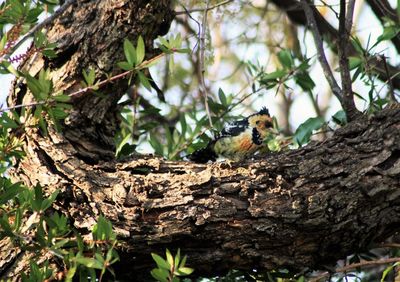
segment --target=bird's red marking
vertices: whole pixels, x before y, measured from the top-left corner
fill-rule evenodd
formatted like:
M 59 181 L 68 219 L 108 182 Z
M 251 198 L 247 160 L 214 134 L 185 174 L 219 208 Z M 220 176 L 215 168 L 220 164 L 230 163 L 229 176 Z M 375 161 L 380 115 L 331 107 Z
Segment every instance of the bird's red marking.
M 251 150 L 254 144 L 253 143 L 251 137 L 247 137 L 247 136 L 241 140 L 240 143 L 239 147 L 241 151 L 247 151 Z

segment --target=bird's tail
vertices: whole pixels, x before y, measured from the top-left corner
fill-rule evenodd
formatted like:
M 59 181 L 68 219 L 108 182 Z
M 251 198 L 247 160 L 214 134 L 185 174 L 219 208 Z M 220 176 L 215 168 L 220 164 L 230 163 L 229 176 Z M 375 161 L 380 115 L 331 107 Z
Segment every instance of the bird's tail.
M 213 148 L 212 144 L 208 144 L 208 146 L 206 147 L 195 151 L 191 154 L 187 156 L 188 159 L 194 162 L 199 163 L 206 163 L 209 161 L 215 162 L 217 158 L 217 155 L 213 149 Z

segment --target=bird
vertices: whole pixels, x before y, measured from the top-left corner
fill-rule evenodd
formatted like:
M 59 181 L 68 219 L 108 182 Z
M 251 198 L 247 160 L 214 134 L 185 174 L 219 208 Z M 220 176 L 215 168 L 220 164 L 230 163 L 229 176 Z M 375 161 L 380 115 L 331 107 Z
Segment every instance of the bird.
M 271 117 L 267 108 L 263 107 L 260 111 L 240 120 L 229 123 L 209 142 L 207 146 L 193 152 L 192 154 L 188 155 L 188 159 L 194 162 L 199 163 L 215 162 L 218 158 L 223 158 L 234 161 L 240 161 L 253 154 L 257 151 L 266 147 L 264 140 L 268 137 L 278 134 L 277 133 L 273 126 L 273 118 Z

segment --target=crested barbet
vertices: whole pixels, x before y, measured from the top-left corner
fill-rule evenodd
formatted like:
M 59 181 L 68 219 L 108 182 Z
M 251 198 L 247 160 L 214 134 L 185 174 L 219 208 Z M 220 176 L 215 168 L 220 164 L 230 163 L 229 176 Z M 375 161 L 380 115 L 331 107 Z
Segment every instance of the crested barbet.
M 232 122 L 226 125 L 221 132 L 217 134 L 208 144 L 205 148 L 199 149 L 188 156 L 189 160 L 199 163 L 207 163 L 209 160 L 213 162 L 220 158 L 236 161 L 242 160 L 252 155 L 257 151 L 266 147 L 267 146 L 264 140 L 269 137 L 276 135 L 277 133 L 273 126 L 273 120 L 268 111 L 264 106 L 260 111 L 245 118 L 244 119 Z

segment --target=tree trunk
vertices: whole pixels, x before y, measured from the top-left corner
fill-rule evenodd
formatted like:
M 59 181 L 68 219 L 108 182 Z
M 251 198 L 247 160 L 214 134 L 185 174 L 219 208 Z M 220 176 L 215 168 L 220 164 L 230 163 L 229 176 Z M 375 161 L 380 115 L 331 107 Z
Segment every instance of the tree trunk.
M 114 158 L 113 136 L 118 127 L 117 102 L 128 86 L 126 79 L 107 86 L 101 90 L 106 98 L 87 93 L 73 101 L 74 109 L 60 134 L 50 129 L 48 136 L 42 136 L 38 128 L 28 129 L 24 139 L 27 155 L 12 171 L 13 180 L 23 180 L 27 185 L 42 184 L 49 194 L 57 188 L 62 190 L 54 206 L 69 216 L 74 226 L 84 233 L 89 231 L 100 214 L 111 220 L 121 242 L 120 251 L 121 261 L 116 269 L 123 269 L 123 279 L 152 268 L 150 252 L 162 252 L 166 248 L 175 249 L 180 248 L 197 274 L 212 274 L 229 269 L 273 269 L 277 267 L 300 269 L 305 267 L 319 268 L 386 238 L 398 229 L 400 209 L 399 177 L 400 171 L 400 109 L 388 109 L 370 118 L 364 117 L 336 131 L 333 137 L 321 143 L 315 143 L 302 148 L 239 163 L 218 163 L 203 165 L 180 161 L 168 161 L 152 156 L 136 156 L 118 162 Z M 105 77 L 105 73 L 117 73 L 116 62 L 123 60 L 122 44 L 124 37 L 135 38 L 140 34 L 145 38 L 146 48 L 151 51 L 152 41 L 158 35 L 166 32 L 173 17 L 169 1 L 80 1 L 63 14 L 48 31 L 49 40 L 57 42 L 59 55 L 54 61 L 39 57 L 23 66 L 34 76 L 42 67 L 49 67 L 56 87 L 70 93 L 80 87 L 81 71 L 90 67 L 96 70 L 97 77 Z M 11 248 L 4 240 L 1 245 L 0 272 L 19 273 L 24 254 Z M 19 84 L 10 97 L 10 104 L 30 101 L 33 97 Z

